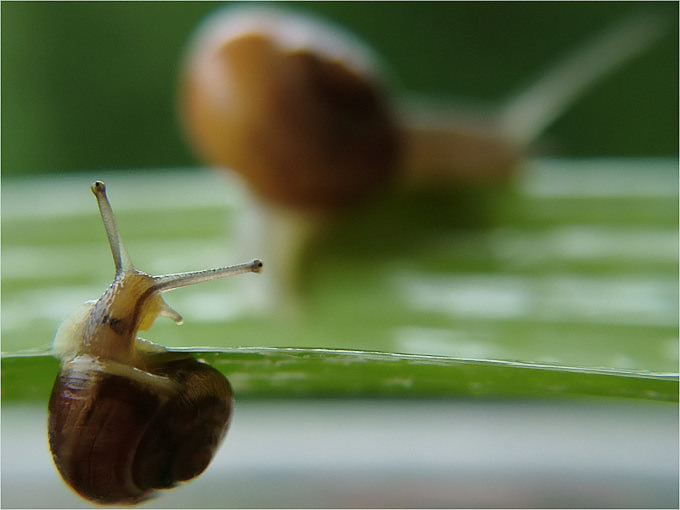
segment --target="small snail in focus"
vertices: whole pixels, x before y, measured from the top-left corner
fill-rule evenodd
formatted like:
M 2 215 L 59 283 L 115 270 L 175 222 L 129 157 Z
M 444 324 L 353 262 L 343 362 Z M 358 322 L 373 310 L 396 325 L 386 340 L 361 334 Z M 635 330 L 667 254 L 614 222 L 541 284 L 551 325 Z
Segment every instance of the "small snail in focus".
M 54 351 L 60 362 L 60 369 L 50 397 L 48 427 L 50 447 L 55 464 L 65 481 L 81 496 L 101 504 L 135 504 L 153 496 L 155 490 L 168 488 L 197 476 L 208 466 L 227 431 L 233 407 L 233 394 L 228 380 L 216 369 L 183 353 L 172 353 L 161 346 L 137 337 L 138 330 L 149 329 L 158 315 L 165 315 L 181 324 L 183 318 L 162 299 L 162 292 L 187 285 L 241 273 L 262 271 L 262 263 L 258 260 L 245 264 L 193 272 L 153 276 L 135 269 L 120 238 L 104 184 L 98 181 L 92 184 L 113 255 L 116 272 L 113 282 L 98 300 L 87 302 L 60 326 L 54 339 Z

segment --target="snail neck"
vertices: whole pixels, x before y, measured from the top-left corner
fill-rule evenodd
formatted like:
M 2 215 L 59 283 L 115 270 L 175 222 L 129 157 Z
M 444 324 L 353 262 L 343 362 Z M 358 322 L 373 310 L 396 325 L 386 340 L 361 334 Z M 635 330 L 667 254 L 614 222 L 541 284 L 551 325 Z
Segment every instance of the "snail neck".
M 161 314 L 164 308 L 164 301 L 155 287 L 153 277 L 137 270 L 128 270 L 119 274 L 101 297 L 95 302 L 84 326 L 81 352 L 100 358 L 124 362 L 135 361 L 135 340 L 139 329 L 149 329 L 157 316 Z

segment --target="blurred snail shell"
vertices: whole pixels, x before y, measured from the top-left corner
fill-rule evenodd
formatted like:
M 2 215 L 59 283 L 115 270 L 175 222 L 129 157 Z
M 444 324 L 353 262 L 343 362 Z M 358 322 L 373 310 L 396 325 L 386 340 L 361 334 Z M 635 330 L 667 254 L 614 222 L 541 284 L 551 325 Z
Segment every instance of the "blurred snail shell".
M 97 301 L 89 301 L 61 325 L 55 337 L 54 350 L 60 361 L 60 368 L 49 402 L 48 433 L 53 459 L 64 480 L 81 496 L 101 504 L 134 504 L 151 497 L 156 489 L 168 488 L 198 475 L 208 466 L 227 431 L 233 407 L 233 394 L 229 382 L 219 371 L 188 355 L 166 351 L 163 347 L 137 337 L 138 329 L 149 329 L 158 315 L 169 316 L 181 325 L 182 317 L 168 306 L 160 294 L 166 290 L 244 272 L 259 272 L 263 266 L 260 261 L 234 266 L 187 273 L 152 276 L 135 269 L 121 241 L 103 182 L 94 182 L 92 189 L 97 199 L 112 251 L 116 269 L 115 280 Z
M 337 28 L 301 15 L 284 13 L 276 8 L 229 8 L 207 22 L 199 32 L 189 53 L 183 77 L 180 102 L 183 123 L 194 146 L 205 161 L 238 171 L 257 194 L 274 203 L 305 209 L 333 209 L 358 202 L 382 190 L 396 176 L 400 135 L 372 56 L 365 47 Z

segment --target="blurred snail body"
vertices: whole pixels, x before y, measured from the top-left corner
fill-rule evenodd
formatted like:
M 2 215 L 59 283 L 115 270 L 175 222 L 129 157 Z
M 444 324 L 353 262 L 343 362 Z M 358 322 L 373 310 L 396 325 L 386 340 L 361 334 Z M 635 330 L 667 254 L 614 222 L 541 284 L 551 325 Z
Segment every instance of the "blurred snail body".
M 530 86 L 516 94 L 495 112 L 466 115 L 445 106 L 398 104 L 390 98 L 381 65 L 370 49 L 346 32 L 321 19 L 278 8 L 251 6 L 217 10 L 197 31 L 188 52 L 181 83 L 180 102 L 182 121 L 191 143 L 203 161 L 241 173 L 255 195 L 275 205 L 306 211 L 336 211 L 367 200 L 400 183 L 447 182 L 454 185 L 487 183 L 507 179 L 523 161 L 528 147 L 557 116 L 594 82 L 649 45 L 662 31 L 657 20 L 644 17 L 625 20 L 557 63 Z
M 247 234 L 238 244 L 265 253 L 271 277 L 266 282 L 270 287 L 258 299 L 258 303 L 269 301 L 277 307 L 297 301 L 301 258 L 310 240 L 341 213 L 356 210 L 358 205 L 377 203 L 376 198 L 391 191 L 409 191 L 421 188 L 477 188 L 508 182 L 522 164 L 531 145 L 552 121 L 594 82 L 649 45 L 661 32 L 656 19 L 634 18 L 617 25 L 562 60 L 495 111 L 462 113 L 448 106 L 392 100 L 383 67 L 372 51 L 349 33 L 322 20 L 275 6 L 231 6 L 219 9 L 198 27 L 188 49 L 182 74 L 179 101 L 182 125 L 194 150 L 204 163 L 239 174 L 249 187 L 251 204 L 240 218 Z
M 181 324 L 182 318 L 161 297 L 162 291 L 239 273 L 261 271 L 262 264 L 257 260 L 247 264 L 187 273 L 152 276 L 135 269 L 121 241 L 103 183 L 98 181 L 91 186 L 97 199 L 113 255 L 116 271 L 115 279 L 100 298 L 86 303 L 60 326 L 54 341 L 54 351 L 60 361 L 60 369 L 50 397 L 48 426 L 50 447 L 55 464 L 65 481 L 81 496 L 101 504 L 134 504 L 151 497 L 156 489 L 168 488 L 198 475 L 207 467 L 225 435 L 229 424 L 233 405 L 232 389 L 227 379 L 217 370 L 189 355 L 169 352 L 161 346 L 137 337 L 137 331 L 150 328 L 158 315 L 165 315 Z

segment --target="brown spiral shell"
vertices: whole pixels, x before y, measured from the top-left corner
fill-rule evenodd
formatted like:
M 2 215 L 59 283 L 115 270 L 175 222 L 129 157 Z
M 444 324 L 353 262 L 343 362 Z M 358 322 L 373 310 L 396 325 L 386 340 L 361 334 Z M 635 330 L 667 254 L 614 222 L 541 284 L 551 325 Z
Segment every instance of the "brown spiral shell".
M 326 210 L 360 202 L 382 190 L 396 177 L 400 134 L 380 78 L 373 70 L 372 57 L 361 44 L 352 44 L 334 27 L 271 8 L 229 8 L 217 13 L 198 31 L 183 72 L 180 102 L 183 125 L 195 149 L 205 161 L 237 171 L 258 195 L 274 203 L 304 209 Z
M 227 431 L 233 407 L 233 395 L 229 382 L 221 373 L 208 365 L 189 357 L 165 361 L 169 354 L 158 354 L 162 362 L 141 375 L 138 369 L 103 363 L 83 355 L 63 364 L 52 391 L 49 403 L 49 440 L 55 463 L 63 478 L 82 496 L 102 504 L 134 504 L 151 497 L 155 489 L 168 488 L 199 475 L 208 465 Z

